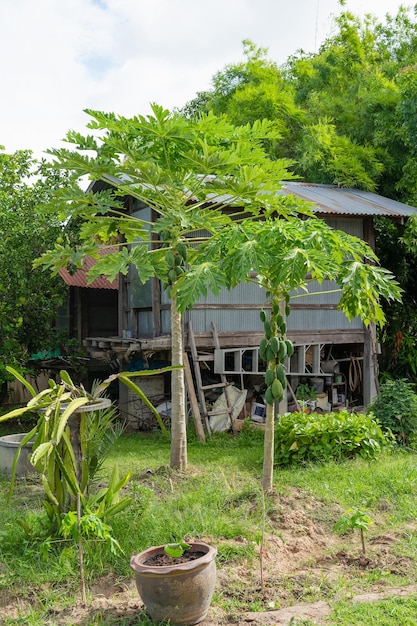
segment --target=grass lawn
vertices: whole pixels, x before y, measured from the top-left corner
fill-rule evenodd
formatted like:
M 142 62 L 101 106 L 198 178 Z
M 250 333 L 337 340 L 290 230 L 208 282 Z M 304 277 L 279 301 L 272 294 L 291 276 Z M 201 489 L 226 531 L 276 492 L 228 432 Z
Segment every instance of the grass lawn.
M 278 612 L 275 622 L 266 622 L 261 612 L 281 611 L 296 606 L 326 604 L 326 611 L 297 616 L 281 623 L 303 625 L 319 624 L 349 626 L 374 624 L 380 626 L 417 624 L 417 587 L 413 588 L 417 572 L 417 455 L 412 452 L 390 453 L 372 462 L 356 459 L 337 464 L 313 465 L 275 470 L 275 491 L 265 499 L 265 536 L 262 544 L 263 505 L 260 484 L 263 450 L 263 432 L 243 432 L 238 437 L 228 434 L 215 435 L 203 445 L 191 435 L 188 448 L 189 466 L 185 473 L 168 469 L 170 442 L 159 434 L 124 434 L 114 447 L 104 466 L 107 475 L 116 464 L 122 473 L 127 470 L 133 472 L 126 492 L 133 498 L 133 505 L 112 521 L 113 531 L 125 553 L 113 556 L 99 542 L 84 543 L 84 562 L 87 579 L 88 601 L 85 606 L 80 602 L 77 545 L 72 542 L 55 541 L 47 536 L 42 505 L 42 489 L 36 476 L 19 481 L 10 504 L 6 503 L 9 483 L 4 476 L 0 481 L 0 621 L 1 625 L 24 624 L 132 626 L 152 624 L 144 612 L 135 589 L 129 563 L 130 556 L 149 546 L 178 541 L 185 537 L 202 539 L 217 546 L 218 581 L 207 624 L 213 625 L 246 623 L 244 616 L 250 613 L 252 624 L 279 623 Z M 358 529 L 339 537 L 332 529 L 336 521 L 349 510 L 367 513 L 373 521 L 365 531 L 366 554 L 363 553 Z

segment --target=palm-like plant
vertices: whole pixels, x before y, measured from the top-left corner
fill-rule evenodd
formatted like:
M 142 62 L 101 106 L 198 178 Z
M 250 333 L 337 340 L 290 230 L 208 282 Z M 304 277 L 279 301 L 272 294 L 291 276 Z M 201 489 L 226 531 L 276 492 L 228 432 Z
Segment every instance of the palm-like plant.
M 25 387 L 32 397 L 26 405 L 12 410 L 0 416 L 1 422 L 19 417 L 27 413 L 35 413 L 39 416 L 36 425 L 21 440 L 13 465 L 9 498 L 12 493 L 20 451 L 26 443 L 33 441 L 31 463 L 40 475 L 45 493 L 44 505 L 53 530 L 59 531 L 64 514 L 81 506 L 83 512 L 92 510 L 103 520 L 119 512 L 129 505 L 130 498 L 120 498 L 120 492 L 130 479 L 130 472 L 120 478 L 116 467 L 113 471 L 107 487 L 93 494 L 92 485 L 112 444 L 123 431 L 123 426 L 116 421 L 117 413 L 110 400 L 104 395 L 109 385 L 115 378 L 119 378 L 135 392 L 152 410 L 159 420 L 161 428 L 165 428 L 158 413 L 139 387 L 131 381 L 132 377 L 145 376 L 171 371 L 171 367 L 140 372 L 125 372 L 111 376 L 103 382 L 93 385 L 89 392 L 82 385 L 76 385 L 66 371 L 60 371 L 60 381 L 49 380 L 49 387 L 38 393 L 29 382 L 11 367 L 6 367 Z

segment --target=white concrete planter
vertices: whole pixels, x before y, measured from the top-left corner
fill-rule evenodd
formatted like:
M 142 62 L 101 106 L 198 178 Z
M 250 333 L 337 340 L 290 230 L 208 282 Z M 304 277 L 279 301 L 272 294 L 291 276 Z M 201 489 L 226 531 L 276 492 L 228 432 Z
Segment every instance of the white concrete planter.
M 26 435 L 26 433 L 22 433 L 18 434 L 13 434 L 2 436 L 0 438 L 0 471 L 4 472 L 7 476 L 11 475 L 14 458 L 22 440 Z M 33 442 L 30 442 L 22 448 L 18 462 L 16 472 L 16 477 L 21 477 L 36 471 L 30 462 L 29 457 L 32 451 Z

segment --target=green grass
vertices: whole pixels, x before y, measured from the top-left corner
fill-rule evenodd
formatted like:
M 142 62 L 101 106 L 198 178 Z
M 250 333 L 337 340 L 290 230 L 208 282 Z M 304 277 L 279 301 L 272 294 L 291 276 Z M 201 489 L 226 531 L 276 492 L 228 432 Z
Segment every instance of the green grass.
M 358 508 L 367 512 L 374 522 L 365 535 L 369 553 L 372 557 L 374 539 L 385 534 L 395 538 L 389 548 L 390 560 L 378 562 L 362 570 L 354 563 L 331 572 L 316 564 L 314 557 L 300 572 L 278 575 L 276 579 L 268 582 L 267 599 L 263 599 L 259 584 L 259 545 L 262 517 L 261 478 L 264 434 L 258 431 L 235 436 L 224 434 L 214 435 L 204 445 L 191 435 L 188 450 L 189 465 L 185 473 L 169 469 L 170 441 L 159 434 L 124 434 L 113 448 L 105 464 L 107 475 L 117 463 L 121 474 L 131 470 L 131 480 L 126 490 L 133 499 L 133 505 L 111 521 L 113 530 L 125 553 L 113 557 L 100 543 L 85 543 L 85 567 L 88 587 L 92 589 L 97 581 L 107 577 L 125 584 L 132 579 L 128 557 L 149 546 L 178 541 L 186 536 L 204 539 L 218 546 L 218 567 L 224 574 L 222 588 L 216 590 L 213 604 L 231 617 L 243 612 L 266 610 L 272 601 L 275 608 L 321 600 L 330 604 L 333 611 L 325 624 L 347 626 L 359 624 L 417 624 L 417 601 L 415 596 L 372 603 L 353 604 L 350 598 L 360 593 L 413 584 L 417 575 L 417 527 L 415 523 L 417 504 L 417 456 L 414 452 L 389 454 L 371 462 L 359 459 L 336 463 L 279 469 L 275 473 L 276 493 L 267 497 L 266 531 L 277 538 L 284 537 L 286 529 L 281 527 L 289 501 L 294 502 L 305 514 L 310 523 L 319 525 L 329 537 L 336 538 L 331 530 L 341 511 Z M 53 542 L 48 536 L 42 505 L 42 492 L 36 479 L 19 481 L 10 505 L 5 504 L 9 483 L 4 477 L 0 481 L 0 622 L 6 626 L 14 624 L 61 624 L 52 615 L 74 605 L 78 598 L 79 583 L 77 549 L 72 542 Z M 138 617 L 96 611 L 82 625 L 123 626 L 152 624 L 144 614 Z M 338 539 L 336 547 L 323 547 L 323 556 L 333 561 L 338 550 L 360 555 L 360 536 L 351 533 Z M 24 604 L 20 615 L 1 618 L 2 599 L 14 596 L 35 600 Z M 243 584 L 231 575 L 236 566 L 249 573 Z M 302 538 L 307 532 L 301 521 L 297 532 Z M 29 535 L 19 523 L 22 519 L 30 530 Z M 315 623 L 297 620 L 296 624 Z
M 303 488 L 313 491 L 316 497 L 325 502 L 337 502 L 344 507 L 371 508 L 375 510 L 389 508 L 392 523 L 400 523 L 417 516 L 417 501 L 414 497 L 417 490 L 417 457 L 415 453 L 398 451 L 394 454 L 384 456 L 383 461 L 379 460 L 367 462 L 359 458 L 341 463 L 333 463 L 325 465 L 313 465 L 296 471 L 288 470 L 280 470 L 277 474 L 277 486 L 284 488 L 289 485 Z
M 331 616 L 325 623 L 329 626 L 340 626 L 344 625 L 355 626 L 392 626 L 396 625 L 407 626 L 415 626 L 417 618 L 417 595 L 407 598 L 392 597 L 388 599 L 370 603 L 362 602 L 336 605 Z

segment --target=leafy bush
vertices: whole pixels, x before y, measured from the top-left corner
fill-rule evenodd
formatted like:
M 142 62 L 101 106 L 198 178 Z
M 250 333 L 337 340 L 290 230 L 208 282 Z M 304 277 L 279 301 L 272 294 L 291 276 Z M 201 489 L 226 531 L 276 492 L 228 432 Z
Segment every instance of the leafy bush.
M 382 448 L 390 443 L 392 438 L 384 433 L 378 422 L 370 415 L 342 411 L 328 414 L 321 414 L 315 413 L 307 414 L 302 412 L 287 414 L 281 417 L 275 428 L 275 459 L 277 464 L 284 465 L 302 461 L 325 461 L 347 457 L 351 457 L 358 454 L 367 459 L 371 459 L 378 455 Z
M 372 404 L 367 407 L 367 414 L 372 415 L 377 418 L 384 430 L 390 430 L 393 434 L 398 444 L 403 445 L 408 445 L 415 434 L 417 430 L 417 395 L 412 384 L 403 379 L 388 380 L 381 385 L 379 394 Z

